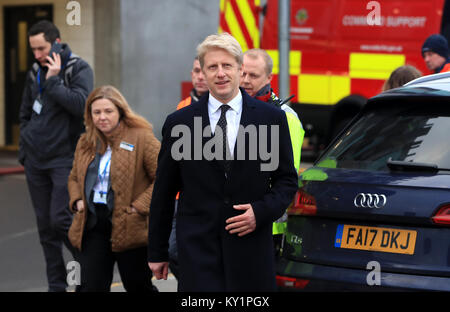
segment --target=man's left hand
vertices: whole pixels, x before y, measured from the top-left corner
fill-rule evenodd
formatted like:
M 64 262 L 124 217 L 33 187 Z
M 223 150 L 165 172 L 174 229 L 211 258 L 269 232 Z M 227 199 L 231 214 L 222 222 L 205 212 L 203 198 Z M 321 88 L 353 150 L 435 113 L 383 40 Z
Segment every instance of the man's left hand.
M 252 232 L 256 229 L 256 219 L 253 210 L 252 206 L 249 204 L 245 204 L 241 205 L 233 205 L 233 209 L 245 211 L 243 214 L 230 218 L 226 220 L 227 225 L 225 229 L 231 234 L 234 234 L 238 233 L 238 236 L 241 237 L 248 234 Z
M 48 71 L 46 76 L 46 80 L 47 79 L 53 76 L 57 76 L 60 73 L 61 69 L 61 58 L 60 54 L 55 53 L 54 52 L 52 57 L 48 56 L 47 57 L 48 63 L 45 65 L 48 67 Z

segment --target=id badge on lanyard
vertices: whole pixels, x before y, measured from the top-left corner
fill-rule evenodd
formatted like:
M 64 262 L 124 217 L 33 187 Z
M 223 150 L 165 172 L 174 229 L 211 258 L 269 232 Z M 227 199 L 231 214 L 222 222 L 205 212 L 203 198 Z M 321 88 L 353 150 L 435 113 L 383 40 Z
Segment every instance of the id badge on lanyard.
M 38 115 L 40 115 L 42 110 L 43 105 L 42 104 L 40 97 L 39 95 L 34 102 L 33 106 L 32 108 L 34 112 Z
M 93 201 L 94 203 L 107 204 L 107 185 L 105 185 L 105 180 L 107 183 L 108 177 L 108 171 L 107 173 L 110 164 L 111 158 L 109 158 L 104 167 L 102 174 L 99 174 L 98 176 L 101 186 L 101 190 L 97 191 L 94 192 L 94 196 Z
M 107 196 L 106 192 L 100 191 L 95 191 L 94 194 L 93 202 L 95 203 L 102 204 L 107 204 Z

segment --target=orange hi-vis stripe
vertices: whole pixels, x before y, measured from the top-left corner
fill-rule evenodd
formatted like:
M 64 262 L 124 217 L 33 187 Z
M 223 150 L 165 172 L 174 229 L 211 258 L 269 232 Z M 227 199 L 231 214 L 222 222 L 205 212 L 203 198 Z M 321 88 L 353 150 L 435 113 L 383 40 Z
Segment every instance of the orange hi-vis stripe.
M 191 97 L 192 96 L 190 96 L 186 98 L 180 102 L 177 106 L 177 110 L 178 110 L 185 107 L 190 105 L 192 100 Z
M 259 16 L 258 15 L 260 0 L 221 0 L 220 7 L 220 20 L 219 33 L 224 32 L 230 33 L 240 44 L 244 52 L 245 51 L 254 48 L 260 48 Z

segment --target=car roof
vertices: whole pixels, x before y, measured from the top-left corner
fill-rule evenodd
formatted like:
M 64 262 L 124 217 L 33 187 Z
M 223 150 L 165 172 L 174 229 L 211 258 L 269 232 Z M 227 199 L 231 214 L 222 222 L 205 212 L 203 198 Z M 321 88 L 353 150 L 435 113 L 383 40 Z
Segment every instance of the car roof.
M 403 87 L 411 87 L 424 86 L 435 87 L 435 88 L 443 90 L 450 91 L 450 72 L 443 72 L 445 73 L 440 73 L 436 74 L 428 75 L 421 77 L 415 79 L 405 84 Z
M 395 99 L 399 99 L 399 97 L 436 97 L 442 100 L 446 100 L 450 101 L 450 72 L 444 72 L 446 73 L 441 73 L 429 75 L 421 77 L 409 82 L 403 86 L 398 88 L 392 89 L 381 93 L 369 99 L 369 102 L 377 102 L 381 100 Z

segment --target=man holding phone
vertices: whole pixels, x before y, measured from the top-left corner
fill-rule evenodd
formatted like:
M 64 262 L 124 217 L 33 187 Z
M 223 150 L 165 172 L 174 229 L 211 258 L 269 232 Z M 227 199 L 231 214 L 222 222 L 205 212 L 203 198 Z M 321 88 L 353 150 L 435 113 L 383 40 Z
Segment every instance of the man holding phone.
M 49 291 L 65 291 L 67 286 L 66 277 L 66 266 L 63 258 L 62 247 L 63 242 L 74 256 L 74 250 L 66 236 L 73 217 L 68 208 L 69 199 L 67 188 L 67 181 L 72 165 L 74 152 L 79 136 L 84 130 L 83 121 L 85 102 L 93 87 L 93 71 L 87 63 L 72 52 L 67 44 L 61 43 L 59 30 L 53 23 L 43 20 L 32 26 L 28 33 L 30 46 L 36 60 L 27 76 L 20 111 L 20 138 L 19 161 L 24 165 L 27 182 L 32 202 L 36 215 L 39 235 L 46 262 Z

